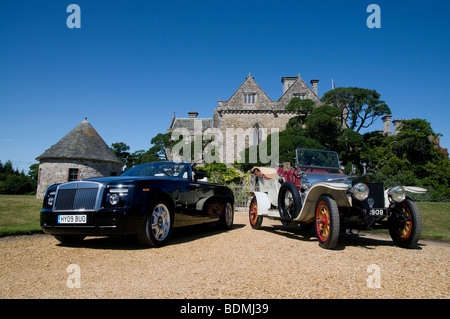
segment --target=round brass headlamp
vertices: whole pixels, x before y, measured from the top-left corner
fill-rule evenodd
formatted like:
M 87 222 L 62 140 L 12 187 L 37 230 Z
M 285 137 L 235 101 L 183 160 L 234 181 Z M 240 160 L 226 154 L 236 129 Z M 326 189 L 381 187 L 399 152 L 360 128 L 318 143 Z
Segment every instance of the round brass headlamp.
M 389 197 L 392 201 L 397 203 L 402 201 L 405 200 L 406 196 L 406 190 L 401 186 L 395 186 L 391 188 L 390 188 L 388 192 Z
M 362 201 L 368 198 L 369 194 L 369 189 L 367 185 L 363 183 L 357 183 L 352 187 L 351 192 L 352 196 L 356 199 L 360 201 Z

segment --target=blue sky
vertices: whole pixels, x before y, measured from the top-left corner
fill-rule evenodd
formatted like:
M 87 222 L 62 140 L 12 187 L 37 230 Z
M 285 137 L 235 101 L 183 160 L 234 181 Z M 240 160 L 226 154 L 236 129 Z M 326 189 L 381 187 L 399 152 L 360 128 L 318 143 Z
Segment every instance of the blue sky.
M 450 149 L 449 100 L 447 96 L 450 86 L 450 25 L 448 21 L 450 2 L 441 0 L 417 1 L 342 0 L 302 1 L 185 1 L 170 1 L 26 0 L 1 0 L 0 8 L 0 161 L 11 160 L 16 168 L 26 171 L 39 155 L 56 143 L 86 117 L 107 143 L 124 142 L 134 151 L 149 148 L 151 138 L 167 130 L 174 112 L 179 117 L 187 117 L 187 111 L 199 111 L 199 117 L 211 117 L 218 100 L 228 100 L 250 72 L 261 87 L 275 101 L 282 95 L 281 77 L 301 75 L 308 84 L 311 79 L 319 79 L 319 96 L 330 90 L 332 77 L 339 88 L 353 86 L 377 90 L 392 110 L 393 118 L 423 118 L 430 122 L 434 131 L 442 134 L 441 145 Z M 381 7 L 381 29 L 368 29 L 366 7 L 373 2 Z M 79 4 L 81 11 L 81 29 L 69 29 L 66 24 L 68 4 Z M 382 129 L 382 124 L 379 120 L 370 130 Z

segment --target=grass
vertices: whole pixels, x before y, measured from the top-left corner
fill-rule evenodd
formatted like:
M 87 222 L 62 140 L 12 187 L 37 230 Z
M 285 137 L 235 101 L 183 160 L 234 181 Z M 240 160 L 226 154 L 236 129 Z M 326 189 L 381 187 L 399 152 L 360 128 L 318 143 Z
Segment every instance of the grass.
M 42 204 L 42 200 L 38 200 L 34 195 L 0 195 L 0 235 L 18 234 L 31 233 L 41 231 L 39 217 Z
M 422 217 L 422 238 L 435 239 L 439 240 L 450 241 L 450 202 L 418 202 L 417 204 L 420 210 Z
M 0 236 L 6 235 L 32 233 L 41 231 L 39 219 L 39 215 L 42 205 L 42 200 L 38 200 L 34 195 L 0 195 Z M 450 241 L 450 202 L 417 202 L 421 212 L 423 225 L 422 238 L 433 239 L 445 241 Z

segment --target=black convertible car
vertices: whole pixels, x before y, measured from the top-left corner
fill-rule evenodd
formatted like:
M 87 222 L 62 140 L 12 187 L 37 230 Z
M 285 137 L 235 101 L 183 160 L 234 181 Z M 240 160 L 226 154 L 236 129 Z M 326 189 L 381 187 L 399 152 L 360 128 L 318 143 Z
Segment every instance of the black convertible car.
M 118 177 L 93 178 L 49 186 L 46 192 L 40 217 L 41 226 L 44 232 L 53 235 L 62 242 L 72 242 L 81 240 L 88 236 L 95 236 L 123 234 L 137 234 L 140 241 L 148 246 L 161 246 L 167 243 L 174 227 L 210 222 L 217 222 L 222 228 L 232 228 L 234 213 L 234 195 L 228 187 L 217 184 L 200 181 L 204 176 L 200 173 L 195 173 L 189 163 L 171 162 L 155 162 L 135 166 Z

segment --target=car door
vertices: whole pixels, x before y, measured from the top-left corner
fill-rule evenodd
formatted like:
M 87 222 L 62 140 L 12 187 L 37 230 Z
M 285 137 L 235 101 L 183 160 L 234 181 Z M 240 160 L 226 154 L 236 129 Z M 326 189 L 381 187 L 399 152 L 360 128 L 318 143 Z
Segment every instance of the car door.
M 177 225 L 191 225 L 206 222 L 210 220 L 207 213 L 203 209 L 203 205 L 212 193 L 211 187 L 208 183 L 199 181 L 193 177 L 192 171 L 189 165 L 186 173 L 179 177 L 179 178 L 183 185 L 180 189 L 180 203 L 182 208 L 180 217 L 179 215 Z
M 194 214 L 198 216 L 207 217 L 209 216 L 207 212 L 204 208 L 206 201 L 214 195 L 214 190 L 211 184 L 207 183 L 208 182 L 196 181 L 195 180 L 191 182 L 191 186 L 193 199 L 193 205 L 192 209 L 194 210 Z

